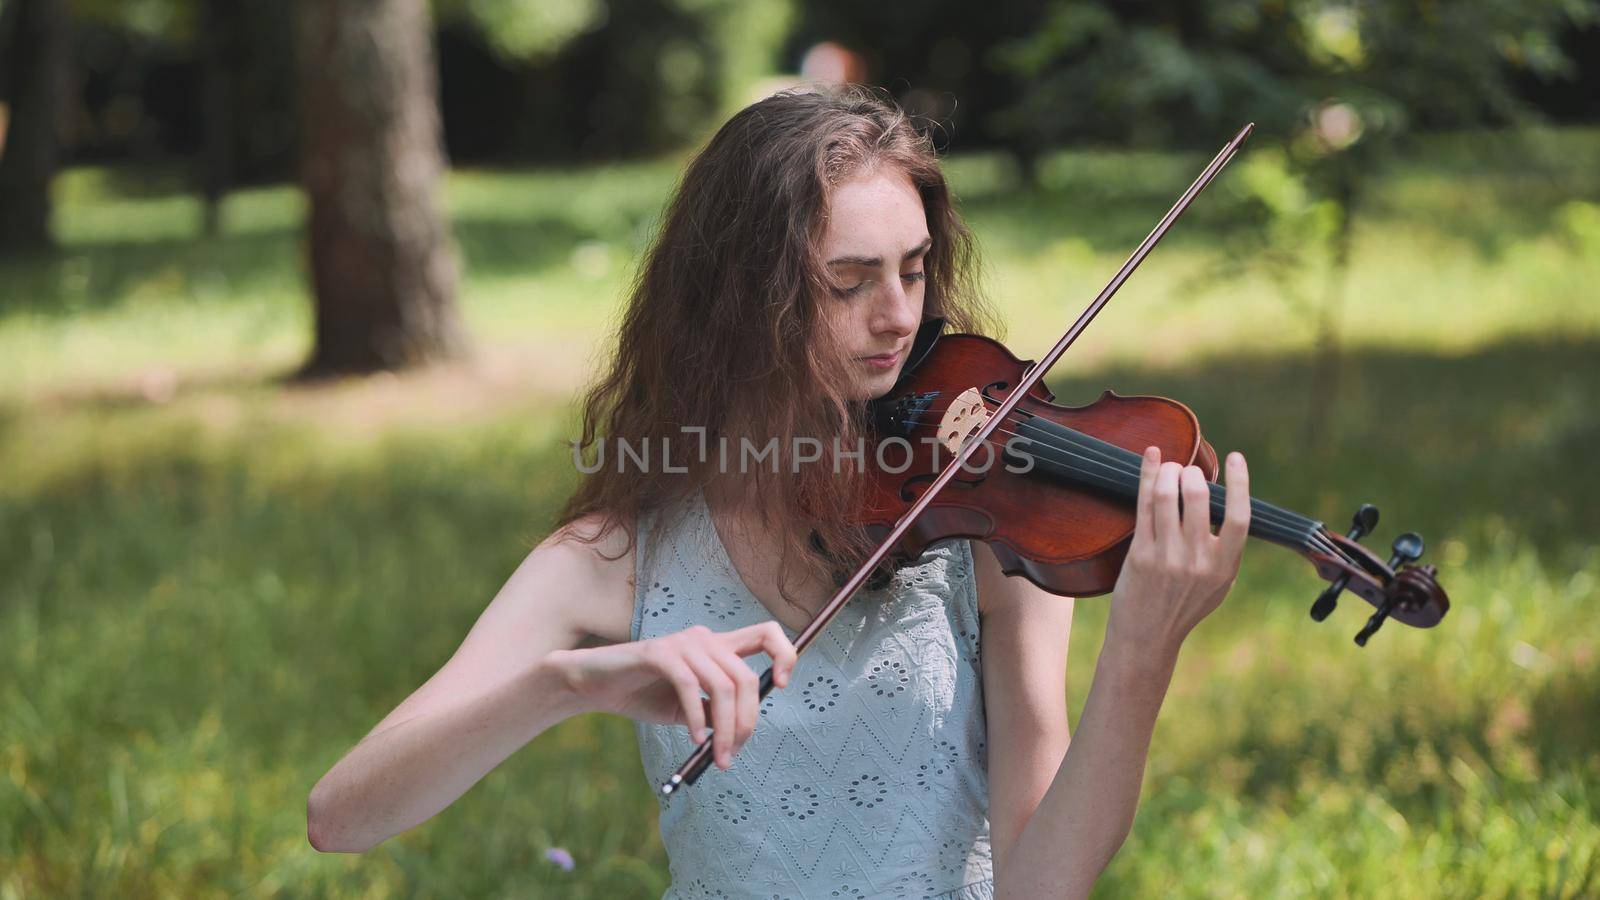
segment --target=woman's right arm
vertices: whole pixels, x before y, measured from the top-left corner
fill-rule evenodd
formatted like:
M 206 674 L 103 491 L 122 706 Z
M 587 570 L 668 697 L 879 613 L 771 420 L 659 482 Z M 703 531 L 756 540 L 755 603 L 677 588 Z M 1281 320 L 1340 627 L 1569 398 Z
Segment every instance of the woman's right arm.
M 633 609 L 633 555 L 620 528 L 592 545 L 571 537 L 571 528 L 559 530 L 531 552 L 489 604 L 452 657 L 323 776 L 309 794 L 307 805 L 308 839 L 316 849 L 328 852 L 361 852 L 436 815 L 511 754 L 545 730 L 578 713 L 605 710 L 644 720 L 713 726 L 719 766 L 727 763 L 753 730 L 757 712 L 756 677 L 741 656 L 764 650 L 778 663 L 777 684 L 785 684 L 794 662 L 793 648 L 776 622 L 720 634 L 701 627 L 644 641 L 629 642 Z M 577 649 L 589 635 L 613 644 Z M 594 527 L 591 520 L 577 523 L 579 532 Z

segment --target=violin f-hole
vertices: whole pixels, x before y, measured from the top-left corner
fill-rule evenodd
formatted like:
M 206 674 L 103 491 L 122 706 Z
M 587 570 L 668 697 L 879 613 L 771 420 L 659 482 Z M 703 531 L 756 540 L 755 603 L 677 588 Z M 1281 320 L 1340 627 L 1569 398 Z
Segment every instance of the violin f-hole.
M 1010 386 L 1010 382 L 1006 380 L 998 380 L 988 384 L 983 388 L 981 393 L 984 398 L 997 403 L 1003 402 L 1003 398 L 997 396 L 992 392 L 1005 390 Z

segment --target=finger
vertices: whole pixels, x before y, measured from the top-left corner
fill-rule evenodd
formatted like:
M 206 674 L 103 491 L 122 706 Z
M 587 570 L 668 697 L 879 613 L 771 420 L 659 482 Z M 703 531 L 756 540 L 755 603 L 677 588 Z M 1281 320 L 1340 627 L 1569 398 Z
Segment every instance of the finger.
M 797 651 L 783 630 L 781 624 L 775 621 L 769 621 L 725 633 L 726 644 L 734 653 L 744 656 L 763 651 L 773 661 L 773 684 L 780 688 L 787 687 L 793 669 L 797 662 Z
M 713 661 L 720 665 L 735 684 L 735 730 L 732 754 L 736 754 L 750 738 L 757 723 L 759 696 L 759 679 L 747 664 L 736 654 L 724 648 L 712 655 Z
M 1150 543 L 1155 539 L 1155 528 L 1153 506 L 1154 493 L 1153 489 L 1160 466 L 1160 449 L 1153 446 L 1146 448 L 1142 456 L 1136 507 L 1135 541 Z
M 1241 453 L 1234 451 L 1229 454 L 1225 463 L 1224 477 L 1226 490 L 1224 522 L 1219 530 L 1219 539 L 1225 551 L 1235 558 L 1242 555 L 1251 516 L 1249 489 L 1249 475 L 1246 461 Z
M 672 685 L 682 708 L 684 720 L 690 732 L 691 738 L 697 745 L 705 740 L 706 716 L 706 706 L 700 691 L 699 680 L 687 664 L 681 658 L 673 657 L 663 663 L 661 667 L 664 675 Z
M 696 649 L 684 653 L 685 661 L 698 678 L 701 687 L 710 697 L 712 737 L 712 747 L 715 760 L 719 768 L 726 769 L 730 766 L 736 727 L 735 685 L 724 670 L 703 650 Z
M 1183 467 L 1176 462 L 1168 461 L 1161 464 L 1153 488 L 1153 501 L 1155 525 L 1155 538 L 1158 543 L 1181 540 L 1181 535 L 1178 507 L 1179 489 L 1179 476 Z
M 1204 547 L 1212 536 L 1210 528 L 1210 502 L 1209 487 L 1202 470 L 1197 466 L 1190 465 L 1183 468 L 1180 477 L 1183 506 L 1181 513 L 1183 533 L 1186 541 L 1193 547 Z

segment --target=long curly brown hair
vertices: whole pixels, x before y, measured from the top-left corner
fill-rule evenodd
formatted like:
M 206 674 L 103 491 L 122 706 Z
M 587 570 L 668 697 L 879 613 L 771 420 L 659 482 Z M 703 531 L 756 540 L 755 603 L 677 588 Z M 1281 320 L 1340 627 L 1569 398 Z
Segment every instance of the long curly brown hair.
M 584 397 L 580 451 L 590 457 L 602 452 L 604 465 L 586 475 L 559 515 L 561 526 L 597 512 L 603 527 L 583 539 L 596 540 L 620 525 L 634 542 L 633 524 L 643 510 L 673 508 L 675 501 L 720 479 L 778 540 L 785 585 L 794 575 L 831 576 L 872 550 L 872 543 L 851 521 L 862 486 L 854 465 L 795 465 L 797 439 L 810 437 L 827 447 L 855 448 L 866 435 L 864 404 L 850 399 L 839 376 L 844 350 L 821 324 L 820 304 L 834 300 L 820 248 L 831 186 L 881 165 L 903 170 L 921 196 L 932 244 L 925 258 L 924 317 L 943 316 L 955 330 L 984 332 L 990 319 L 980 295 L 974 239 L 955 209 L 932 142 L 889 97 L 872 90 L 849 88 L 783 91 L 736 113 L 691 161 L 665 211 L 664 219 L 636 276 L 614 346 L 615 356 Z M 775 437 L 778 457 L 742 473 L 734 463 L 741 437 L 759 448 Z M 648 466 L 616 453 L 622 444 L 651 453 Z M 716 448 L 724 436 L 731 442 L 725 471 Z M 702 455 L 697 433 L 684 428 L 705 428 L 707 451 Z

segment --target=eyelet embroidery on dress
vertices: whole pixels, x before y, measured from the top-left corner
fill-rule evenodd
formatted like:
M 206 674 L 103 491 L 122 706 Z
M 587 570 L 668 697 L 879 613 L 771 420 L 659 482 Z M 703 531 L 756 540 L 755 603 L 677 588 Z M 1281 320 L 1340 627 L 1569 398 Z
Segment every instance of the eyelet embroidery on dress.
M 945 839 L 940 842 L 938 850 L 938 864 L 941 870 L 948 872 L 957 870 L 964 866 L 968 849 L 952 839 Z
M 815 787 L 799 784 L 794 784 L 781 791 L 779 809 L 790 817 L 802 821 L 818 814 L 821 804 L 820 793 Z
M 917 767 L 916 787 L 923 788 L 942 786 L 944 776 L 950 771 L 959 752 L 951 741 L 941 739 L 935 746 L 935 750 Z
M 685 887 L 689 889 L 685 892 L 704 900 L 731 900 L 731 895 L 719 888 L 712 888 L 702 879 L 697 879 Z
M 887 800 L 888 794 L 888 786 L 883 776 L 867 772 L 851 781 L 847 789 L 845 799 L 857 807 L 868 809 L 873 809 Z
M 707 592 L 703 598 L 701 604 L 707 616 L 719 623 L 723 623 L 737 615 L 737 609 L 731 591 L 724 589 L 714 589 Z
M 652 590 L 657 590 L 663 595 L 659 605 L 653 604 L 650 610 L 650 616 L 654 618 L 668 613 L 676 604 L 676 594 L 670 586 L 664 586 L 655 581 L 652 585 Z
M 870 688 L 880 697 L 896 697 L 905 692 L 910 682 L 909 672 L 904 664 L 897 660 L 890 660 L 872 665 L 868 678 Z
M 902 876 L 895 881 L 892 886 L 893 891 L 896 896 L 904 897 L 916 895 L 927 895 L 935 890 L 933 875 L 925 871 L 919 871 Z
M 814 676 L 801 691 L 801 698 L 807 709 L 814 711 L 822 711 L 834 707 L 841 696 L 838 681 L 828 676 Z
M 753 808 L 750 799 L 743 792 L 724 789 L 715 793 L 715 803 L 719 815 L 726 820 L 738 824 L 742 824 L 751 820 L 753 816 Z

